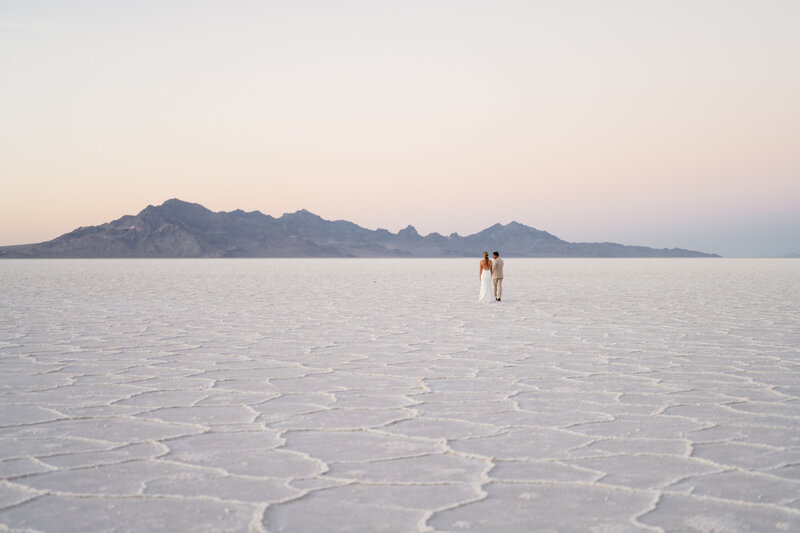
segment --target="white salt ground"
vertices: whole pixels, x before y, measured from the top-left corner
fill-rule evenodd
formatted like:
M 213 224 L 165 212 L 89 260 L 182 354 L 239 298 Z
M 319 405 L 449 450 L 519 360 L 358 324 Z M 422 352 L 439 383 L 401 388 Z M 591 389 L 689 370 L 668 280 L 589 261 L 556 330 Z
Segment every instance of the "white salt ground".
M 351 531 L 609 532 L 661 531 L 738 532 L 800 531 L 800 260 L 540 260 L 507 258 L 503 303 L 478 304 L 477 260 L 100 260 L 0 261 L 0 530 L 56 532 L 123 531 Z

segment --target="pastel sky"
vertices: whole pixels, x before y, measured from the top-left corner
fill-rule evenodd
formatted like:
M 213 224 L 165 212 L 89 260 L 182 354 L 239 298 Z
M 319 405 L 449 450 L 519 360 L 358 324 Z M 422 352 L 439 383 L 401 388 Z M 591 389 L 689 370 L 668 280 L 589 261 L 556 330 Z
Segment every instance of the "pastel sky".
M 400 0 L 394 1 L 137 1 L 0 0 L 0 245 L 46 241 L 79 226 L 100 224 L 174 197 L 202 204 L 215 211 L 258 210 L 276 216 L 304 208 L 328 219 L 347 219 L 366 227 L 396 231 L 411 223 L 421 232 L 471 234 L 497 222 L 519 221 L 571 241 L 610 241 L 659 247 L 683 247 L 734 256 L 781 255 L 800 251 L 800 7 L 797 0 L 541 1 Z

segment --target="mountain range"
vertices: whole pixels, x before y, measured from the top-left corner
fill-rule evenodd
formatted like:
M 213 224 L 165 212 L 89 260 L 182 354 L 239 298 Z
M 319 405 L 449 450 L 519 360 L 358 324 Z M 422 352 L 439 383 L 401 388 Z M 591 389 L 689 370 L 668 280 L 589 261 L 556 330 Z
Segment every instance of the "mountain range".
M 485 251 L 499 250 L 503 256 L 520 257 L 717 257 L 716 255 L 681 249 L 658 249 L 609 243 L 569 243 L 549 233 L 515 222 L 504 225 L 497 224 L 470 236 L 431 234 L 423 236 L 411 225 L 395 234 L 384 229 L 370 230 L 344 220 L 328 221 L 304 209 L 277 218 L 255 211 L 213 212 L 199 204 L 172 199 L 159 206 L 149 206 L 136 215 L 129 215 L 101 225 L 79 228 L 50 241 L 36 244 L 0 247 L 0 258 L 187 258 L 220 257 L 478 257 Z

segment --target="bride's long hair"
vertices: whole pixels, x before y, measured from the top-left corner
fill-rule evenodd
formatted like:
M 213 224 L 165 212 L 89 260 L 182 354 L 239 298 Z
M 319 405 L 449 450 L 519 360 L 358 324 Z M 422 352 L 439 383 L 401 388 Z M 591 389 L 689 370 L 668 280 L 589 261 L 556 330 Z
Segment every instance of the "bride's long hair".
M 488 266 L 490 264 L 489 261 L 489 253 L 486 251 L 484 251 L 483 254 L 484 261 L 487 263 L 484 263 Z

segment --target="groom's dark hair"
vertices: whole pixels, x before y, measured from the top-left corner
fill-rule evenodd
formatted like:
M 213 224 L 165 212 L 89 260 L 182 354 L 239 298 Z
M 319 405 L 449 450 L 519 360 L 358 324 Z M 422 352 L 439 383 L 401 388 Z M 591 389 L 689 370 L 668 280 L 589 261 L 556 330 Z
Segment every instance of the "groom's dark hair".
M 494 255 L 499 257 L 500 254 L 498 253 L 500 252 L 494 251 L 493 254 Z

